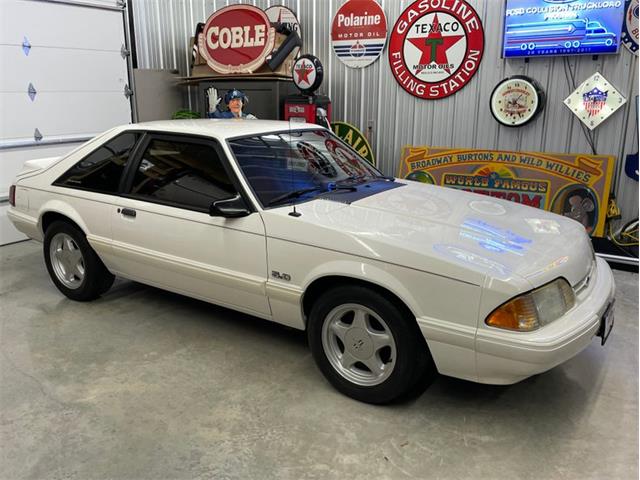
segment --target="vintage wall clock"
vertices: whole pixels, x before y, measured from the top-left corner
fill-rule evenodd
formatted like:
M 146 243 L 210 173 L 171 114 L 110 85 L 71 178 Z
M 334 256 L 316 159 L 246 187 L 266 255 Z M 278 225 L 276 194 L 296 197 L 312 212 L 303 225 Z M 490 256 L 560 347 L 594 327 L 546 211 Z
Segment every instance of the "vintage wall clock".
M 545 96 L 543 91 L 539 85 L 531 78 L 524 76 L 512 76 L 501 81 L 494 89 L 490 98 L 490 106 L 491 112 L 496 120 L 503 125 L 511 127 L 520 127 L 530 122 L 543 110 L 545 101 Z

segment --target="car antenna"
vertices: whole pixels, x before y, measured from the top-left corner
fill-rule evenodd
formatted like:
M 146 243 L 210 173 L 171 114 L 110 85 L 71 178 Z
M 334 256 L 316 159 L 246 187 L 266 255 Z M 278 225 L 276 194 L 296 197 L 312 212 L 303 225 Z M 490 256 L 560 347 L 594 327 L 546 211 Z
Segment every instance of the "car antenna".
M 293 148 L 291 144 L 292 140 L 291 117 L 288 119 L 289 125 L 288 123 L 289 131 L 289 149 L 290 149 L 288 157 L 288 161 L 290 165 L 291 175 L 291 186 L 290 186 L 292 193 L 294 190 L 294 183 L 293 160 Z M 291 200 L 293 209 L 288 215 L 296 218 L 301 216 L 301 213 L 297 212 L 296 207 L 295 200 L 293 197 Z

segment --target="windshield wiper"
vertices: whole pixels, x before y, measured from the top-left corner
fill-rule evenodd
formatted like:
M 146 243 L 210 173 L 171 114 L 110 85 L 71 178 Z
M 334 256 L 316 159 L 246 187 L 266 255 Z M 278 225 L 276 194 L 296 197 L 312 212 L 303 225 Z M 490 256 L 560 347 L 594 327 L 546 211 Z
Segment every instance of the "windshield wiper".
M 274 198 L 268 202 L 267 206 L 271 206 L 277 203 L 281 202 L 285 200 L 297 198 L 305 194 L 320 190 L 324 190 L 324 187 L 318 186 L 312 187 L 297 190 L 285 193 Z

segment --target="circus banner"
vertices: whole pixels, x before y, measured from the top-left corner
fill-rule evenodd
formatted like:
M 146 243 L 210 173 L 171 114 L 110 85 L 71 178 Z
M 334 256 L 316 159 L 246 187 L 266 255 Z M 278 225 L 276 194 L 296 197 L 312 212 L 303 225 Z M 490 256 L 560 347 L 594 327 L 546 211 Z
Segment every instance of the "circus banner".
M 589 234 L 595 236 L 603 236 L 607 206 L 615 160 L 612 156 L 598 156 L 582 154 L 571 155 L 527 152 L 434 148 L 423 146 L 404 146 L 402 153 L 398 177 L 468 191 L 508 200 L 560 214 L 581 222 Z

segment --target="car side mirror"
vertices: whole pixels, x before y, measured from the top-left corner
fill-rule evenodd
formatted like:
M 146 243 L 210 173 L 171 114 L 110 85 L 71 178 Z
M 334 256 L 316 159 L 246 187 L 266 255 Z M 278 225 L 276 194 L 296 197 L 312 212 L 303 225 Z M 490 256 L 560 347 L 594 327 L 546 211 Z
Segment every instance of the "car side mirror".
M 211 204 L 209 212 L 210 216 L 214 217 L 237 218 L 249 215 L 251 212 L 244 200 L 239 194 L 238 194 L 233 197 L 216 201 Z

